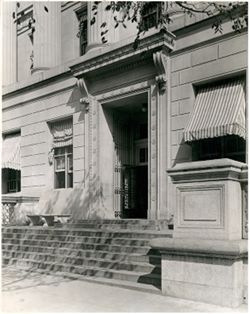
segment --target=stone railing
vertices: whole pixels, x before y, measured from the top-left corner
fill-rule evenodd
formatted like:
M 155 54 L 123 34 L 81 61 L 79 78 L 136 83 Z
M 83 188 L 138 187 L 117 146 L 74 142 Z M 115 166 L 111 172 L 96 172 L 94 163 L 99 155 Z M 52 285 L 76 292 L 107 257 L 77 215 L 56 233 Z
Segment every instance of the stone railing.
M 37 203 L 39 199 L 38 197 L 25 196 L 15 195 L 2 195 L 2 225 L 9 225 L 24 224 L 28 221 L 26 215 L 32 213 L 34 210 L 34 208 Z
M 6 198 L 2 197 L 2 225 L 6 225 L 15 224 L 15 206 L 17 202 L 18 201 L 14 198 Z

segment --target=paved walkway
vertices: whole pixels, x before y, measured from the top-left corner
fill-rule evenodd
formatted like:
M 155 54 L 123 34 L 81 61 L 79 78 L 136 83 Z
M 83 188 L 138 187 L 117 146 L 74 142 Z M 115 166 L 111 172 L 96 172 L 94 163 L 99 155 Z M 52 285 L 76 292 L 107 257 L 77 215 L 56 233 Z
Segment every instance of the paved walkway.
M 77 280 L 72 280 L 54 276 L 44 275 L 33 272 L 27 272 L 11 267 L 5 267 L 2 271 L 2 312 L 79 312 L 213 312 L 229 312 L 233 313 L 240 312 L 247 312 L 247 308 L 245 304 L 237 310 L 179 299 L 116 287 L 103 285 Z

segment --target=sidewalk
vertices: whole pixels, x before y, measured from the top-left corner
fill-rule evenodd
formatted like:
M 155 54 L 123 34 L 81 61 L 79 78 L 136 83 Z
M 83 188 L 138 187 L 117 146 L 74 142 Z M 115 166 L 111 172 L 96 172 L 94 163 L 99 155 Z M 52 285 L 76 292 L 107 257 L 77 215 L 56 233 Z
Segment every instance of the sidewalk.
M 2 312 L 99 312 L 213 312 L 229 312 L 233 313 L 240 312 L 247 312 L 247 306 L 244 305 L 237 309 L 232 309 L 174 298 L 121 288 L 112 286 L 108 286 L 77 280 L 72 280 L 59 277 L 26 272 L 12 267 L 6 267 L 2 269 Z

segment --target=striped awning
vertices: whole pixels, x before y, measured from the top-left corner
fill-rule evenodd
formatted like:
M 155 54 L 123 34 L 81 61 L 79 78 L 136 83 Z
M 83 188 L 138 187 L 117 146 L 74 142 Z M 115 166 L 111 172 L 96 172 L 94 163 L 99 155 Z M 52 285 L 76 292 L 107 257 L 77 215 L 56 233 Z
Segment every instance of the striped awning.
M 2 168 L 8 168 L 17 170 L 21 170 L 20 146 L 21 138 L 20 133 L 14 133 L 16 134 L 11 134 L 3 136 L 2 149 Z
M 53 136 L 53 147 L 62 147 L 70 145 L 72 145 L 73 141 L 73 129 L 72 120 L 70 119 L 66 120 L 59 121 L 51 125 L 51 132 Z
M 245 119 L 245 80 L 241 78 L 232 79 L 216 85 L 212 85 L 201 88 L 198 92 L 195 102 L 193 112 L 191 113 L 191 117 L 187 126 L 184 132 L 184 141 L 187 142 L 229 135 L 237 135 L 245 139 L 246 134 Z

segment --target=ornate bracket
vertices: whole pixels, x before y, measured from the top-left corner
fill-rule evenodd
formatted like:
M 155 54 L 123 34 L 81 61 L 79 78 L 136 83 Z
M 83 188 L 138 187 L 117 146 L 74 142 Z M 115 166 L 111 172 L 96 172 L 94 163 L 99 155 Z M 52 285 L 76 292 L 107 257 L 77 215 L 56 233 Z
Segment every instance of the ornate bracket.
M 89 110 L 89 102 L 90 104 L 89 99 L 88 97 L 82 97 L 84 98 L 80 98 L 80 105 L 81 103 L 84 107 L 85 108 L 85 112 L 88 112 Z
M 54 156 L 54 147 L 52 147 L 49 152 L 48 155 L 48 159 L 49 165 L 52 165 L 53 164 Z
M 157 74 L 156 78 L 155 78 L 160 90 L 165 90 L 166 86 L 166 82 L 167 80 L 166 76 L 167 64 L 167 58 L 164 53 L 163 51 L 159 51 L 153 54 L 153 56 L 154 65 L 155 65 L 157 72 L 158 76 Z
M 77 85 L 81 92 L 84 96 L 85 97 L 80 98 L 80 104 L 84 106 L 85 112 L 89 112 L 89 105 L 90 103 L 88 90 L 84 79 L 82 78 L 81 78 L 77 80 Z

